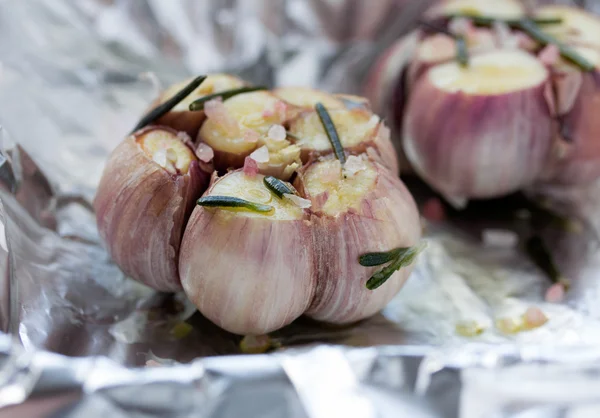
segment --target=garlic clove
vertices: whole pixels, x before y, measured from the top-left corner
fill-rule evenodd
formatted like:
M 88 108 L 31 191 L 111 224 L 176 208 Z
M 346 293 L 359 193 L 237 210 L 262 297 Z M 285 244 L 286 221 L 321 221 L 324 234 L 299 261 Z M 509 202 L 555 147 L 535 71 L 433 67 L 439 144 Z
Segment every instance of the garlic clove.
M 341 324 L 354 322 L 372 315 L 382 309 L 400 289 L 407 279 L 412 267 L 405 267 L 394 273 L 382 287 L 372 291 L 366 288 L 366 282 L 380 267 L 363 267 L 358 262 L 359 257 L 367 252 L 386 251 L 398 247 L 410 247 L 418 244 L 421 231 L 418 212 L 412 197 L 399 178 L 377 162 L 361 154 L 360 169 L 344 174 L 338 159 L 324 158 L 312 163 L 300 172 L 294 184 L 300 193 L 312 202 L 312 236 L 315 258 L 317 279 L 315 295 L 306 313 L 309 317 L 322 321 Z
M 345 151 L 351 154 L 358 154 L 366 152 L 369 148 L 373 148 L 374 153 L 378 156 L 382 163 L 394 172 L 398 172 L 398 160 L 390 136 L 390 132 L 378 116 L 362 108 L 328 110 L 338 133 L 341 144 Z M 331 154 L 333 150 L 323 125 L 316 111 L 306 111 L 290 122 L 289 130 L 295 140 L 295 145 L 299 146 L 302 153 L 301 158 L 304 163 L 315 157 Z
M 600 50 L 584 47 L 573 47 L 574 50 L 588 61 L 596 66 L 596 70 L 589 72 L 583 72 L 578 68 L 561 60 L 554 65 L 553 70 L 554 91 L 556 96 L 559 115 L 559 132 L 563 141 L 560 145 L 564 148 L 564 152 L 554 152 L 543 180 L 564 185 L 573 184 L 589 184 L 600 177 L 600 144 L 598 140 L 600 133 L 600 121 L 596 115 L 596 111 L 600 103 Z
M 579 8 L 562 5 L 549 5 L 538 8 L 535 13 L 535 17 L 542 18 L 559 18 L 563 21 L 559 24 L 545 25 L 539 27 L 546 33 L 553 36 L 559 40 L 574 45 L 587 46 L 595 48 L 600 47 L 600 17 Z
M 169 112 L 157 120 L 156 124 L 170 127 L 178 131 L 186 132 L 190 137 L 195 138 L 201 126 L 205 119 L 205 115 L 203 111 L 190 111 L 189 106 L 192 102 L 204 96 L 218 92 L 241 87 L 248 85 L 244 81 L 236 77 L 225 74 L 210 74 L 198 88 L 178 104 Z M 154 103 L 151 107 L 154 107 L 166 101 L 172 97 L 191 81 L 189 79 L 173 85 L 166 89 Z
M 293 203 L 275 196 L 264 186 L 262 175 L 248 176 L 239 169 L 214 180 L 204 196 L 226 196 L 235 197 L 259 204 L 272 206 L 273 210 L 267 213 L 259 213 L 246 210 L 240 211 L 233 209 L 196 207 L 187 226 L 183 239 L 179 264 L 182 284 L 188 297 L 194 302 L 202 314 L 221 327 L 233 333 L 245 335 L 261 335 L 282 327 L 300 316 L 306 309 L 311 300 L 316 279 L 310 228 L 307 212 Z
M 500 50 L 471 57 L 469 68 L 462 68 L 455 61 L 433 67 L 418 81 L 410 98 L 404 120 L 404 150 L 414 169 L 431 185 L 444 195 L 451 198 L 487 198 L 507 194 L 529 185 L 539 176 L 550 153 L 555 128 L 552 116 L 553 110 L 544 95 L 550 86 L 549 71 L 534 57 L 519 50 Z
M 283 126 L 298 111 L 295 107 L 284 102 L 272 93 L 261 91 L 236 95 L 220 104 L 215 104 L 217 112 L 209 112 L 208 118 L 201 128 L 198 134 L 198 140 L 210 146 L 214 151 L 214 164 L 216 169 L 221 172 L 231 168 L 235 169 L 243 167 L 245 158 L 265 145 L 268 150 L 269 161 L 259 161 L 259 170 L 266 174 L 282 176 L 292 174 L 285 171 L 287 167 L 300 162 L 298 150 L 285 137 L 281 140 L 280 129 L 286 130 Z
M 177 267 L 181 239 L 184 227 L 195 201 L 207 185 L 209 174 L 202 170 L 194 153 L 172 129 L 151 127 L 139 131 L 125 139 L 109 156 L 94 202 L 99 233 L 115 263 L 130 277 L 158 290 L 165 291 L 176 291 L 181 290 Z

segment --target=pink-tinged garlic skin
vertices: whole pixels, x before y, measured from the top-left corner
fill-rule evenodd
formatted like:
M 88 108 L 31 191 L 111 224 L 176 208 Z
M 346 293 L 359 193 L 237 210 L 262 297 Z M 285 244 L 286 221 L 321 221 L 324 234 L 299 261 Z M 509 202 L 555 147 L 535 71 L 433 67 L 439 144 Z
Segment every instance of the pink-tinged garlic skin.
M 365 287 L 367 281 L 380 267 L 362 267 L 358 261 L 359 256 L 368 252 L 385 251 L 395 248 L 418 245 L 421 232 L 418 211 L 412 196 L 395 173 L 363 155 L 349 157 L 349 164 L 351 159 L 360 159 L 365 168 L 355 172 L 346 172 L 346 179 L 342 179 L 339 162 L 330 158 L 315 162 L 303 170 L 294 183 L 297 189 L 312 201 L 312 233 L 317 269 L 317 281 L 313 300 L 305 315 L 317 320 L 339 324 L 347 324 L 372 316 L 380 310 L 396 295 L 408 278 L 413 266 L 405 267 L 394 273 L 386 283 L 376 290 L 370 290 Z
M 589 72 L 582 72 L 578 69 L 561 62 L 555 66 L 554 84 L 560 123 L 561 127 L 560 132 L 563 140 L 552 157 L 550 181 L 560 184 L 588 184 L 600 178 L 600 118 L 598 112 L 600 108 L 600 72 L 598 68 L 600 61 L 600 52 L 594 49 L 584 48 L 575 48 L 578 53 L 597 66 L 595 71 Z
M 167 128 L 149 127 L 126 138 L 111 154 L 107 162 L 94 202 L 99 233 L 115 263 L 130 277 L 160 291 L 180 291 L 181 287 L 177 266 L 181 239 L 186 222 L 195 202 L 208 184 L 209 174 L 203 171 L 191 150 L 179 170 L 176 166 L 181 160 L 164 168 L 143 150 L 142 142 L 149 137 L 161 136 L 167 141 L 182 143 L 176 132 Z M 184 149 L 178 150 L 185 153 Z
M 468 70 L 460 69 L 457 63 L 447 63 L 432 68 L 417 83 L 410 98 L 404 120 L 404 150 L 414 169 L 432 186 L 448 198 L 489 198 L 507 194 L 529 185 L 538 178 L 549 156 L 554 135 L 553 103 L 549 102 L 550 81 L 548 72 L 542 64 L 525 52 L 503 50 L 472 57 Z
M 195 138 L 202 124 L 206 118 L 204 111 L 190 111 L 189 106 L 193 101 L 210 94 L 242 87 L 248 84 L 237 77 L 225 74 L 210 74 L 202 84 L 187 97 L 178 104 L 169 112 L 157 120 L 156 124 L 170 127 L 178 131 L 186 132 L 191 138 Z M 171 98 L 189 83 L 191 79 L 173 85 L 166 89 L 156 101 L 152 104 L 151 109 Z
M 391 138 L 390 131 L 376 114 L 362 108 L 344 109 L 327 109 L 337 130 L 342 148 L 350 155 L 356 155 L 368 152 L 396 174 L 399 170 L 399 162 Z M 289 131 L 293 136 L 295 145 L 300 146 L 302 162 L 306 164 L 312 159 L 332 154 L 333 150 L 322 123 L 316 111 L 306 111 L 290 122 Z
M 211 186 L 205 195 L 234 196 L 258 203 L 276 206 L 274 214 L 261 214 L 197 206 L 193 212 L 184 235 L 181 249 L 180 266 L 181 281 L 187 295 L 203 314 L 217 325 L 230 332 L 245 335 L 261 335 L 283 327 L 301 315 L 307 308 L 312 298 L 316 278 L 309 219 L 306 212 L 293 204 L 273 196 L 262 183 L 263 175 L 246 176 L 242 171 L 233 171 L 220 178 L 214 178 Z

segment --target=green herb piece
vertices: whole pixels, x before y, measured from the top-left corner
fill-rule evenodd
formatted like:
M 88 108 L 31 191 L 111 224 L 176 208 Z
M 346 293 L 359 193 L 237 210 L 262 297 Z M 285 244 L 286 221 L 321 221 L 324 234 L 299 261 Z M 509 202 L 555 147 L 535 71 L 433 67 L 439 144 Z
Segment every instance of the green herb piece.
M 207 76 L 198 76 L 172 97 L 149 112 L 140 120 L 131 133 L 132 133 L 148 125 L 167 113 L 179 103 L 192 93 L 197 88 L 203 83 Z
M 224 208 L 245 209 L 253 212 L 264 213 L 268 213 L 274 210 L 273 206 L 251 202 L 240 198 L 227 196 L 206 196 L 198 199 L 197 204 L 201 206 L 208 207 Z
M 459 63 L 462 67 L 468 67 L 469 63 L 468 47 L 465 38 L 462 36 L 456 35 L 445 28 L 441 26 L 431 22 L 421 20 L 419 23 L 424 26 L 437 33 L 441 33 L 454 39 L 456 46 L 456 58 Z
M 346 157 L 342 146 L 340 141 L 339 136 L 334 123 L 329 113 L 322 103 L 318 103 L 315 105 L 315 109 L 319 117 L 328 137 L 331 144 L 333 148 L 335 155 L 342 165 L 344 165 L 346 161 Z
M 525 32 L 538 42 L 544 46 L 552 43 L 558 47 L 561 57 L 579 67 L 584 71 L 589 72 L 595 70 L 595 65 L 591 63 L 573 49 L 563 44 L 551 35 L 544 33 L 532 20 L 524 20 L 519 23 L 519 28 Z
M 267 176 L 262 179 L 264 184 L 273 194 L 282 199 L 285 194 L 295 194 L 294 190 L 293 190 L 284 182 L 272 176 Z
M 385 264 L 395 259 L 399 256 L 403 254 L 411 248 L 406 246 L 405 248 L 398 248 L 391 250 L 387 252 L 380 252 L 368 253 L 364 254 L 359 257 L 359 264 L 363 266 L 368 267 L 377 266 Z
M 466 13 L 454 13 L 446 16 L 449 18 L 465 18 L 471 20 L 475 26 L 492 26 L 496 22 L 503 23 L 512 28 L 518 28 L 524 19 L 504 19 L 486 16 L 479 16 Z M 532 18 L 531 21 L 537 25 L 548 25 L 561 24 L 564 20 L 561 18 L 550 17 L 552 18 Z
M 387 266 L 373 274 L 366 283 L 366 288 L 370 290 L 375 290 L 384 284 L 391 276 L 395 272 L 401 268 L 408 266 L 413 263 L 418 254 L 426 247 L 426 243 L 424 242 L 420 244 L 420 245 L 408 248 L 408 250 L 401 254 Z
M 189 105 L 189 111 L 202 111 L 206 102 L 213 99 L 220 97 L 224 101 L 228 99 L 237 95 L 262 90 L 266 90 L 267 88 L 263 86 L 258 86 L 254 87 L 244 87 L 223 91 L 211 94 L 198 99 L 193 102 Z
M 469 66 L 468 47 L 464 37 L 460 36 L 455 37 L 456 49 L 456 58 L 458 62 L 461 66 L 465 68 Z
M 540 236 L 534 235 L 527 240 L 525 244 L 525 249 L 528 256 L 547 276 L 553 283 L 560 283 L 564 281 L 563 277 L 555 263 L 551 254 L 545 243 Z

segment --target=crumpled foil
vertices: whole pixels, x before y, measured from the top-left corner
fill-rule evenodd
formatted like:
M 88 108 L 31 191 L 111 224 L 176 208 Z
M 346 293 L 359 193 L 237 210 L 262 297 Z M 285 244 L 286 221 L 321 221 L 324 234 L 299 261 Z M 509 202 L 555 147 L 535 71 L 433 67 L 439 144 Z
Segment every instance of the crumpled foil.
M 332 91 L 360 92 L 362 81 L 379 53 L 411 27 L 430 2 L 405 0 L 362 1 L 358 0 L 82 0 L 78 1 L 0 0 L 0 327 L 0 416 L 123 417 L 399 417 L 600 417 L 600 288 L 598 255 L 600 184 L 593 190 L 538 190 L 559 209 L 576 217 L 579 227 L 572 231 L 550 226 L 542 230 L 562 271 L 573 283 L 564 303 L 546 303 L 543 296 L 550 283 L 517 246 L 481 239 L 491 230 L 511 231 L 518 241 L 524 233 L 519 221 L 491 217 L 484 206 L 478 215 L 453 216 L 443 224 L 425 224 L 428 247 L 417 262 L 413 275 L 399 295 L 379 315 L 349 327 L 328 327 L 302 318 L 270 336 L 279 349 L 266 355 L 240 355 L 240 338 L 221 330 L 197 313 L 182 295 L 159 294 L 126 278 L 107 256 L 98 237 L 90 203 L 108 152 L 121 140 L 155 96 L 158 83 L 168 84 L 194 74 L 216 71 L 233 72 L 257 84 L 314 86 Z M 509 335 L 498 330 L 496 320 L 518 316 L 534 305 L 550 318 L 544 327 Z M 456 327 L 475 323 L 482 328 L 478 335 L 463 338 Z M 428 199 L 429 193 L 421 184 L 408 182 L 418 200 Z

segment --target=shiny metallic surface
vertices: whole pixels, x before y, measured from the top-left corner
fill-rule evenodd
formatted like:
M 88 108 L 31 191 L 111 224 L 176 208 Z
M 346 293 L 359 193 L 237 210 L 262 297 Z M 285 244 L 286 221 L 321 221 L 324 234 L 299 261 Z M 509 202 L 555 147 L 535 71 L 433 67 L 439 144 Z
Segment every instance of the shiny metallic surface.
M 425 222 L 427 246 L 405 288 L 379 315 L 350 327 L 331 327 L 301 319 L 270 336 L 282 347 L 267 355 L 240 355 L 239 338 L 220 329 L 198 314 L 183 295 L 159 294 L 126 278 L 111 262 L 98 237 L 90 204 L 108 153 L 134 125 L 156 93 L 156 79 L 165 85 L 193 74 L 215 71 L 230 71 L 260 85 L 310 85 L 333 91 L 358 93 L 369 66 L 392 41 L 409 30 L 428 4 L 424 1 L 238 0 L 150 0 L 0 1 L 0 328 L 0 416 L 79 417 L 365 417 L 599 417 L 600 309 L 597 201 L 589 190 L 543 191 L 560 210 L 575 214 L 581 227 L 574 231 L 545 228 L 558 262 L 573 285 L 563 303 L 546 303 L 543 297 L 550 283 L 511 241 L 485 240 L 492 228 L 522 237 L 522 224 L 513 221 L 489 222 L 459 218 L 440 224 Z M 504 334 L 497 325 L 497 319 L 518 317 L 535 305 L 550 319 L 544 326 L 525 332 Z M 466 324 L 478 324 L 478 331 L 467 338 L 456 331 Z M 179 332 L 183 320 L 192 326 L 188 333 Z M 417 199 L 427 199 L 427 192 L 416 191 Z

